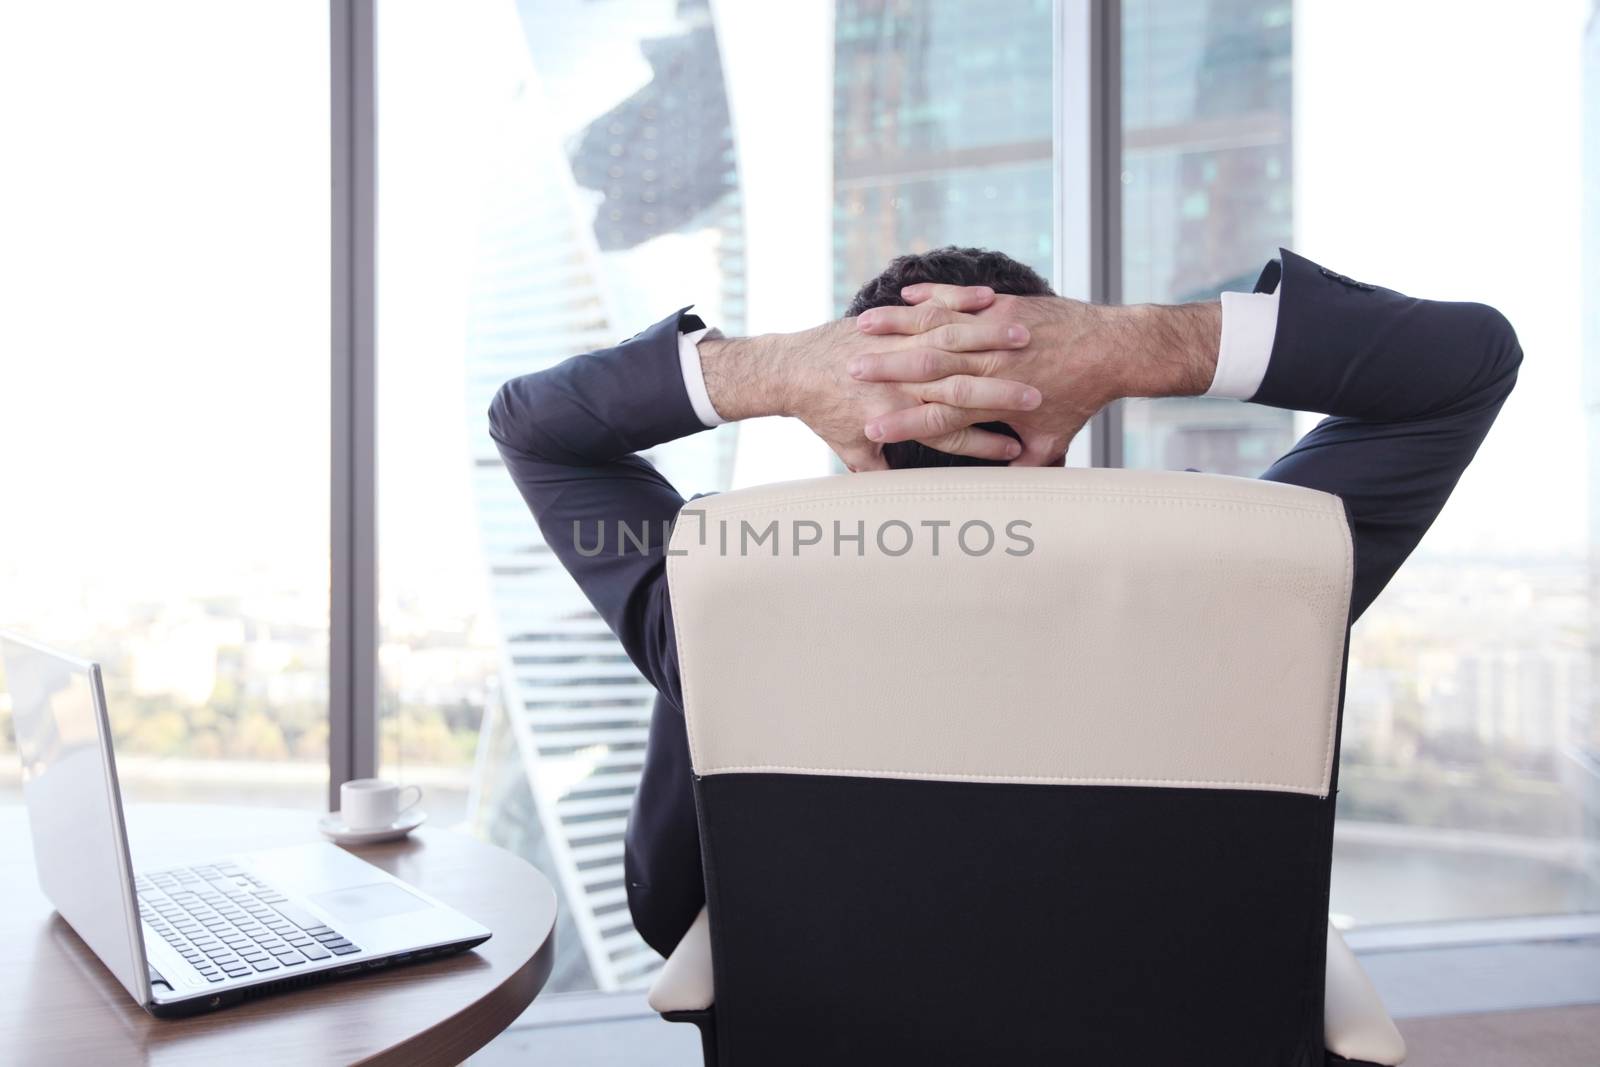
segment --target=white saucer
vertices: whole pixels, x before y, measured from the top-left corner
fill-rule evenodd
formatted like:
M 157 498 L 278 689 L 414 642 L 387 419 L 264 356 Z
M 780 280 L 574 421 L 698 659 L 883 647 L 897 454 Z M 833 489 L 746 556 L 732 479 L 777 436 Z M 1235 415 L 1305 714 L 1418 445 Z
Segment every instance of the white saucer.
M 327 813 L 318 819 L 318 829 L 327 837 L 337 843 L 350 845 L 375 843 L 402 838 L 426 821 L 427 815 L 422 810 L 412 809 L 401 814 L 396 821 L 386 826 L 358 829 L 349 828 L 342 821 L 337 811 Z

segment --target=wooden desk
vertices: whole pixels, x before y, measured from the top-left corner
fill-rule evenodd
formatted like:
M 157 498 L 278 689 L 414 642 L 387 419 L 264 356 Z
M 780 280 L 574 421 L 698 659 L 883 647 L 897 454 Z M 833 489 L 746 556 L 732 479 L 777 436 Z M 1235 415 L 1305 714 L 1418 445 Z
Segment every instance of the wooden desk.
M 156 1020 L 139 1007 L 51 907 L 38 888 L 24 808 L 0 808 L 0 1060 L 7 1064 L 190 1065 L 457 1064 L 498 1034 L 530 1004 L 552 971 L 556 901 L 553 887 L 537 870 L 510 853 L 459 834 L 426 826 L 404 841 L 351 849 L 355 854 L 434 895 L 492 930 L 493 938 L 469 953 L 272 996 L 184 1020 Z M 127 810 L 135 870 L 218 859 L 229 853 L 320 839 L 311 813 L 271 809 L 152 805 Z

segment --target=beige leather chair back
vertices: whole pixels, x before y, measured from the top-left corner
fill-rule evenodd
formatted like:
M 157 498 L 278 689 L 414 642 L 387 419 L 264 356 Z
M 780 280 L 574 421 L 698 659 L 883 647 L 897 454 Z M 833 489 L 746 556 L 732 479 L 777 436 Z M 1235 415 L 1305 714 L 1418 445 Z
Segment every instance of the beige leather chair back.
M 1321 1063 L 1327 899 L 1343 669 L 1353 562 L 1346 516 L 1338 498 L 1295 486 L 1200 474 L 1113 470 L 960 468 L 853 475 L 750 489 L 691 502 L 675 527 L 667 564 L 711 918 L 698 926 L 697 953 L 709 939 L 716 978 L 716 1039 L 727 1063 L 889 1063 L 1060 1062 L 1174 1063 L 1226 1049 L 1232 1063 Z
M 889 472 L 776 485 L 694 500 L 677 523 L 668 564 L 693 765 L 700 776 L 755 771 L 947 780 L 1254 789 L 1327 796 L 1331 779 L 1352 566 L 1350 537 L 1340 501 L 1324 493 L 1269 482 L 1185 473 L 1112 470 L 954 469 Z

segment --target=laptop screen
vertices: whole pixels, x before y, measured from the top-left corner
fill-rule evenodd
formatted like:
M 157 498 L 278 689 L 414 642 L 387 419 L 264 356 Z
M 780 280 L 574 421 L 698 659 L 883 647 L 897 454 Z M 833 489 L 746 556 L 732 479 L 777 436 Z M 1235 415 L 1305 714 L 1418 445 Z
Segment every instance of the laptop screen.
M 131 870 L 98 667 L 1 634 L 0 653 L 4 660 L 38 876 L 41 887 L 63 918 L 141 1004 L 148 999 L 148 979 L 133 899 Z

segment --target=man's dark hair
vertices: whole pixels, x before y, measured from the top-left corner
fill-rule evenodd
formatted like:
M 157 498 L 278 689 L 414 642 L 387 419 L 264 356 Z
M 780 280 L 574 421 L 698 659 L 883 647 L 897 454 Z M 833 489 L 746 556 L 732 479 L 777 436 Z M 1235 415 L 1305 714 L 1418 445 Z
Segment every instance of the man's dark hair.
M 1049 284 L 1033 269 L 997 251 L 949 246 L 920 253 L 904 255 L 893 260 L 883 272 L 860 288 L 846 309 L 845 317 L 854 317 L 869 309 L 884 306 L 906 306 L 900 290 L 918 282 L 989 286 L 998 294 L 1022 296 L 1055 296 Z M 914 442 L 888 443 L 882 449 L 886 464 L 893 469 L 953 466 L 1004 466 L 1007 462 L 951 455 Z M 1000 433 L 1020 441 L 1020 435 L 1005 422 L 977 423 L 979 429 Z

